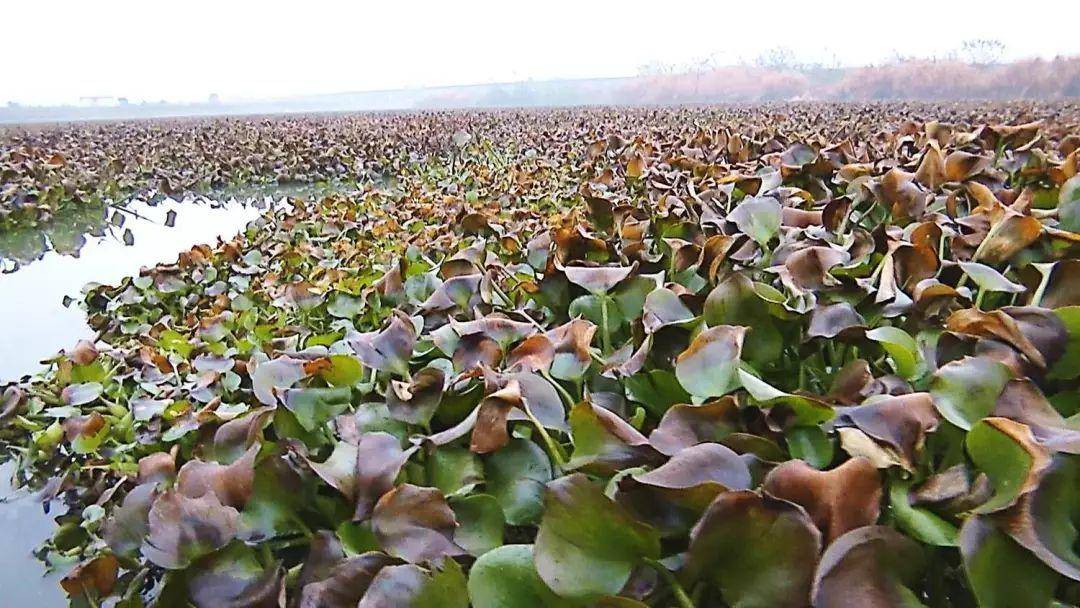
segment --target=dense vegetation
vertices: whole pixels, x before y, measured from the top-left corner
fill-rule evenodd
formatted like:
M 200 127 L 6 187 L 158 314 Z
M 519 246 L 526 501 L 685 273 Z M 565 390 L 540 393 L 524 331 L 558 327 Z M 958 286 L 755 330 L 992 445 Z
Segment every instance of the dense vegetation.
M 376 607 L 690 606 L 707 607 L 1065 606 L 1080 602 L 1080 422 L 1080 155 L 1076 105 L 892 105 L 781 105 L 755 108 L 452 113 L 80 126 L 16 135 L 5 143 L 3 190 L 8 223 L 44 221 L 57 207 L 153 188 L 176 191 L 255 180 L 342 180 L 357 188 L 266 215 L 231 242 L 200 246 L 119 285 L 93 288 L 82 303 L 99 338 L 59 354 L 40 375 L 6 387 L 0 406 L 0 439 L 21 480 L 69 505 L 43 555 L 72 569 L 62 582 L 75 605 Z

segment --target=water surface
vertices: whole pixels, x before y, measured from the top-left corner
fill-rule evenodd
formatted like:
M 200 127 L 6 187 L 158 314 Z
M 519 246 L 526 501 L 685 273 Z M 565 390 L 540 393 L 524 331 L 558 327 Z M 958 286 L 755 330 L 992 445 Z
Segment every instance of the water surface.
M 40 370 L 40 361 L 94 334 L 86 324 L 84 312 L 76 305 L 64 306 L 65 296 L 78 300 L 83 287 L 90 282 L 113 284 L 128 276 L 136 275 L 142 267 L 174 262 L 179 254 L 200 243 L 213 243 L 219 238 L 231 238 L 265 209 L 266 204 L 206 201 L 178 201 L 167 199 L 154 205 L 136 200 L 121 209 L 109 208 L 75 212 L 71 215 L 58 218 L 42 229 L 13 232 L 0 235 L 0 267 L 8 272 L 0 275 L 0 319 L 4 320 L 0 342 L 0 384 Z

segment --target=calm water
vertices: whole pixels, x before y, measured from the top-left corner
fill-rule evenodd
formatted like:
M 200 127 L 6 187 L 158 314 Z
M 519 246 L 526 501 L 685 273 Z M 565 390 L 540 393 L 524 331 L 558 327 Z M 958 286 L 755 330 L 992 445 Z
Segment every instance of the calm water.
M 59 570 L 46 574 L 44 565 L 32 554 L 36 548 L 53 534 L 55 525 L 52 518 L 63 513 L 59 505 L 53 504 L 52 514 L 46 514 L 35 492 L 11 488 L 12 468 L 11 463 L 0 464 L 0 543 L 0 606 L 37 607 L 44 608 L 67 605 L 66 596 L 59 586 L 59 580 L 65 572 Z
M 270 194 L 248 195 L 245 203 L 196 200 L 180 202 L 168 199 L 153 205 L 143 201 L 130 202 L 123 210 L 84 208 L 69 212 L 38 229 L 0 232 L 0 364 L 0 385 L 43 369 L 40 361 L 74 345 L 79 338 L 92 337 L 83 312 L 75 303 L 68 308 L 62 303 L 66 295 L 78 299 L 87 282 L 113 284 L 127 276 L 137 275 L 141 267 L 174 262 L 179 254 L 197 244 L 214 242 L 219 238 L 231 238 L 270 206 L 275 214 L 288 212 L 283 196 L 310 193 L 279 190 L 272 194 L 282 200 L 275 204 Z M 57 581 L 71 566 L 64 566 L 46 576 L 45 566 L 31 553 L 56 530 L 53 519 L 63 511 L 56 503 L 52 513 L 46 514 L 35 492 L 12 487 L 12 462 L 0 464 L 0 606 L 66 606 L 66 599 Z
M 83 312 L 77 305 L 63 306 L 65 295 L 78 300 L 83 286 L 90 282 L 112 284 L 127 276 L 137 275 L 141 267 L 175 261 L 179 253 L 201 243 L 213 243 L 218 237 L 231 238 L 263 211 L 251 204 L 192 201 L 182 202 L 167 199 L 154 206 L 141 201 L 132 202 L 123 211 L 108 209 L 89 218 L 79 213 L 43 230 L 0 235 L 0 266 L 9 272 L 0 275 L 0 318 L 5 320 L 0 341 L 0 384 L 40 370 L 40 361 L 74 345 L 78 339 L 92 337 Z M 173 225 L 169 226 L 170 213 L 175 213 Z

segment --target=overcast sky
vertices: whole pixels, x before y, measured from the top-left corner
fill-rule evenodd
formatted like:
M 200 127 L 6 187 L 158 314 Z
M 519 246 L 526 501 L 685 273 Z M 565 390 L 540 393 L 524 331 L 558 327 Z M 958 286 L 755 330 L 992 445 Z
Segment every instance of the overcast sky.
M 102 95 L 141 100 L 195 101 L 217 92 L 223 99 L 279 97 L 288 95 L 547 78 L 633 75 L 644 64 L 687 64 L 710 56 L 723 65 L 751 59 L 772 48 L 787 47 L 806 60 L 861 64 L 881 62 L 895 55 L 942 56 L 972 37 L 1002 40 L 1008 58 L 1080 53 L 1080 1 L 1058 0 L 960 2 L 945 0 L 867 1 L 707 0 L 604 1 L 592 0 L 513 2 L 387 0 L 342 2 L 318 0 L 243 2 L 231 0 L 0 0 L 0 39 L 5 50 L 0 76 L 0 100 L 32 104 L 76 102 L 83 96 Z

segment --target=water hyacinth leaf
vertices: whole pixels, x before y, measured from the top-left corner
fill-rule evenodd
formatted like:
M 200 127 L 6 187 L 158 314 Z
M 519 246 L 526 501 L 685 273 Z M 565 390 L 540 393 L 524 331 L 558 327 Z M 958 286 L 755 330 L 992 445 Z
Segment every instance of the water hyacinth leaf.
M 912 379 L 919 375 L 921 360 L 917 343 L 911 335 L 899 328 L 887 326 L 877 328 L 866 332 L 867 338 L 881 344 L 889 356 L 898 375 L 907 379 Z
M 708 581 L 717 588 L 727 604 L 737 608 L 797 607 L 806 606 L 821 545 L 820 533 L 803 510 L 791 503 L 747 491 L 726 492 L 718 496 L 691 531 L 688 562 L 688 576 Z
M 413 375 L 411 381 L 406 383 L 393 380 L 386 395 L 387 407 L 393 418 L 412 424 L 427 425 L 441 402 L 445 383 L 445 374 L 442 370 L 432 367 L 426 367 Z
M 105 597 L 111 594 L 115 586 L 119 569 L 119 563 L 115 555 L 103 554 L 79 564 L 60 581 L 60 585 L 70 598 L 76 598 L 88 595 L 95 597 Z
M 220 551 L 202 560 L 194 566 L 188 580 L 188 592 L 192 604 L 198 608 L 208 608 L 220 606 L 249 606 L 254 608 L 275 606 L 281 592 L 283 572 L 276 565 L 265 569 L 251 549 L 241 543 L 233 543 Z
M 220 502 L 215 493 L 208 493 L 198 498 L 190 498 L 176 491 L 166 491 L 154 500 L 148 515 L 148 534 L 141 547 L 142 555 L 158 566 L 169 569 L 183 569 L 196 559 L 225 546 L 236 537 L 239 525 L 239 514 L 237 510 Z
M 1052 379 L 1074 379 L 1080 375 L 1080 306 L 1068 306 L 1058 308 L 1053 311 L 1065 327 L 1068 334 L 1068 341 L 1062 356 L 1051 368 L 1048 377 Z
M 534 566 L 534 545 L 504 545 L 486 553 L 477 560 L 471 568 L 468 583 L 469 598 L 475 608 L 574 608 L 581 604 L 560 597 L 551 590 L 538 575 Z
M 301 388 L 285 389 L 280 392 L 281 403 L 294 414 L 298 423 L 307 431 L 313 431 L 322 427 L 331 419 L 345 412 L 351 404 L 352 390 L 348 387 L 339 387 L 335 388 Z
M 395 310 L 386 328 L 380 331 L 357 335 L 348 341 L 362 363 L 368 367 L 402 376 L 408 376 L 408 365 L 417 338 L 416 327 L 411 319 L 403 313 Z
M 336 292 L 330 299 L 330 301 L 326 308 L 327 312 L 333 317 L 349 319 L 353 318 L 363 312 L 365 305 L 362 299 L 343 292 Z
M 1080 515 L 1080 466 L 1074 456 L 1056 455 L 1034 491 L 1022 496 L 1016 506 L 1000 515 L 1001 529 L 1050 568 L 1075 581 L 1080 581 L 1080 554 L 1077 549 L 1080 533 L 1075 523 Z
M 916 542 L 885 526 L 865 526 L 851 531 L 836 539 L 823 554 L 814 577 L 812 604 L 815 608 L 847 607 L 888 608 L 899 606 L 912 607 L 923 606 L 914 590 L 926 565 L 926 555 Z
M 1080 175 L 1074 175 L 1065 182 L 1061 187 L 1059 191 L 1059 200 L 1058 204 L 1059 218 L 1062 229 L 1076 233 L 1080 233 Z
M 604 315 L 604 307 L 607 307 L 606 325 L 608 334 L 612 336 L 616 335 L 622 328 L 628 324 L 628 320 L 624 318 L 609 295 L 585 295 L 573 300 L 570 304 L 568 314 L 572 317 L 580 317 L 596 325 L 602 334 L 605 326 Z
M 355 608 L 377 574 L 392 563 L 392 558 L 380 553 L 371 552 L 343 560 L 335 564 L 316 580 L 306 581 L 305 572 L 301 573 L 301 583 L 300 608 Z
M 897 523 L 899 528 L 912 537 L 928 545 L 949 547 L 957 545 L 957 539 L 958 531 L 956 526 L 927 509 L 911 505 L 909 497 L 911 483 L 894 480 L 889 487 L 889 503 L 891 512 Z
M 362 521 L 370 517 L 378 500 L 392 489 L 401 469 L 416 449 L 403 450 L 397 437 L 385 432 L 370 432 L 362 434 L 354 450 L 342 449 L 342 457 L 347 460 L 341 464 L 344 468 L 338 489 L 349 498 L 355 497 L 356 503 L 353 520 Z M 339 451 L 336 447 L 332 460 Z M 352 454 L 352 463 L 347 461 Z
M 103 526 L 103 536 L 110 549 L 119 556 L 130 557 L 138 550 L 149 530 L 148 518 L 150 509 L 158 494 L 156 484 L 144 484 L 132 488 L 124 498 L 121 504 L 106 520 Z
M 77 454 L 89 454 L 95 452 L 108 437 L 111 426 L 107 419 L 98 412 L 94 412 L 85 416 L 73 416 L 63 421 L 62 425 L 65 436 L 70 443 L 73 451 Z
M 458 494 L 465 494 L 470 492 L 480 483 L 484 481 L 483 469 L 479 458 L 469 450 L 461 447 L 451 446 L 445 446 L 440 449 L 436 450 L 429 454 L 425 462 L 428 482 L 448 496 Z
M 688 348 L 677 357 L 675 365 L 676 376 L 686 391 L 693 395 L 701 397 L 720 397 L 740 386 L 737 373 L 743 341 L 747 327 L 722 325 L 704 330 L 695 337 Z
M 601 488 L 582 474 L 578 473 L 556 479 L 548 484 L 544 512 L 535 541 L 534 562 L 537 572 L 546 585 L 558 595 L 568 599 L 587 601 L 603 595 L 616 595 L 629 579 L 632 571 L 644 558 L 657 559 L 660 553 L 659 537 L 654 529 L 637 521 L 619 505 L 604 495 Z
M 493 496 L 497 500 L 505 515 L 506 522 L 511 525 L 529 525 L 538 522 L 543 509 L 543 496 L 545 484 L 552 479 L 552 467 L 547 455 L 540 446 L 534 442 L 523 439 L 511 439 L 507 445 L 487 458 L 484 465 L 485 477 L 485 491 Z
M 300 477 L 282 458 L 274 457 L 266 460 L 256 467 L 252 484 L 252 493 L 242 509 L 238 535 L 240 539 L 249 542 L 274 538 L 301 531 L 297 523 L 299 517 L 298 513 L 303 507 L 304 494 Z
M 566 277 L 570 282 L 578 285 L 594 295 L 602 295 L 608 293 L 613 288 L 628 277 L 637 268 L 631 267 L 588 267 L 568 266 L 562 269 Z
M 897 396 L 884 396 L 860 406 L 845 408 L 839 413 L 838 418 L 842 423 L 852 424 L 869 437 L 886 445 L 899 459 L 899 463 L 909 470 L 913 468 L 924 445 L 928 434 L 938 428 L 940 420 L 929 393 L 911 393 Z
M 662 465 L 648 472 L 633 474 L 632 478 L 637 482 L 654 490 L 669 500 L 697 511 L 703 511 L 719 493 L 730 490 L 746 490 L 752 486 L 751 474 L 746 462 L 730 448 L 714 443 L 703 443 L 682 450 Z
M 876 523 L 879 514 L 882 489 L 879 473 L 870 461 L 864 458 L 855 457 L 828 471 L 818 471 L 799 460 L 791 460 L 781 464 L 768 473 L 761 488 L 770 495 L 799 505 L 805 509 L 823 535 L 826 544 L 851 530 Z
M 649 436 L 649 443 L 663 454 L 671 456 L 688 447 L 701 443 L 718 442 L 739 429 L 739 419 L 738 408 L 733 398 L 727 397 L 698 406 L 684 404 L 674 405 L 665 412 L 660 422 Z
M 424 488 L 409 484 L 402 484 L 383 494 L 376 504 L 372 514 L 372 529 L 381 546 L 388 554 L 412 563 L 421 563 L 447 556 L 461 555 L 462 549 L 452 541 L 457 524 L 454 513 L 439 490 L 434 488 Z
M 503 530 L 506 522 L 501 508 L 497 500 L 489 494 L 476 494 L 454 500 L 451 505 L 458 523 L 458 527 L 454 535 L 455 543 L 473 556 L 481 556 L 503 544 Z
M 818 426 L 795 426 L 786 430 L 785 435 L 789 451 L 794 458 L 805 461 L 815 468 L 822 469 L 832 462 L 834 455 L 834 444 L 822 428 Z
M 1009 369 L 1002 363 L 986 357 L 965 357 L 964 359 L 953 361 L 941 367 L 934 373 L 930 386 L 930 391 L 934 404 L 941 416 L 953 424 L 965 430 L 970 430 L 975 423 L 993 412 L 998 398 L 1011 376 Z
M 576 381 L 583 377 L 591 363 L 590 346 L 597 329 L 597 325 L 582 319 L 574 319 L 568 323 L 549 331 L 547 335 L 554 346 L 555 352 L 550 370 L 551 376 L 563 380 Z
M 695 315 L 682 301 L 675 292 L 666 288 L 660 288 L 652 291 L 647 295 L 643 307 L 642 322 L 646 333 L 653 333 L 666 326 L 684 323 L 694 319 Z
M 1012 293 L 1023 293 L 1027 289 L 1022 285 L 1011 281 L 992 267 L 983 264 L 972 262 L 958 262 L 960 266 L 966 275 L 970 277 L 980 288 L 988 291 Z
M 276 406 L 277 400 L 274 389 L 285 389 L 290 387 L 307 375 L 302 360 L 283 357 L 258 365 L 251 376 L 253 392 L 258 401 L 265 405 Z
M 89 383 L 72 384 L 65 387 L 61 392 L 61 397 L 65 405 L 72 406 L 78 406 L 90 403 L 98 399 L 103 391 L 103 385 L 97 382 L 87 382 Z
M 459 565 L 454 560 L 445 559 L 427 569 L 412 564 L 387 566 L 381 569 L 373 580 L 356 608 L 382 608 L 386 607 L 419 608 L 468 608 L 467 580 Z
M 655 369 L 639 373 L 623 378 L 626 397 L 631 400 L 641 404 L 651 413 L 655 416 L 663 416 L 667 410 L 675 404 L 689 402 L 691 398 L 690 394 L 683 388 L 675 374 L 667 370 Z
M 329 366 L 319 371 L 319 376 L 325 380 L 329 385 L 337 387 L 348 387 L 355 386 L 363 380 L 364 376 L 363 366 L 357 358 L 350 355 L 340 354 L 335 354 L 328 357 Z
M 744 200 L 738 204 L 728 217 L 729 220 L 735 223 L 739 231 L 747 235 L 764 248 L 779 230 L 781 223 L 782 207 L 775 199 L 767 197 L 751 197 Z
M 971 517 L 964 524 L 960 534 L 960 547 L 966 575 L 979 606 L 989 608 L 1007 608 L 1015 606 L 1047 607 L 1051 605 L 1059 576 L 1030 553 L 996 528 L 992 523 L 981 517 Z
M 1050 463 L 1050 456 L 1044 447 L 1038 445 L 1027 426 L 1004 418 L 986 418 L 973 426 L 966 436 L 965 447 L 973 463 L 988 476 L 994 495 L 976 510 L 981 514 L 1002 510 L 1013 505 L 1021 495 L 1031 491 L 1038 485 L 1040 477 Z
M 581 401 L 572 408 L 569 419 L 574 449 L 568 467 L 572 469 L 582 469 L 588 472 L 610 475 L 622 469 L 658 461 L 659 455 L 649 443 L 647 438 L 616 414 L 586 401 Z
M 786 393 L 775 388 L 753 375 L 740 368 L 737 372 L 738 381 L 754 400 L 766 407 L 774 407 L 783 406 L 790 409 L 795 425 L 816 425 L 831 420 L 835 414 L 832 408 L 820 400 L 805 396 Z

